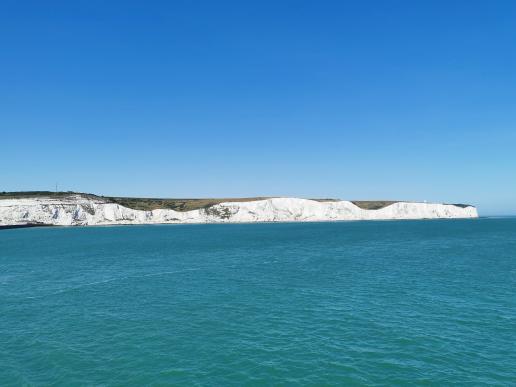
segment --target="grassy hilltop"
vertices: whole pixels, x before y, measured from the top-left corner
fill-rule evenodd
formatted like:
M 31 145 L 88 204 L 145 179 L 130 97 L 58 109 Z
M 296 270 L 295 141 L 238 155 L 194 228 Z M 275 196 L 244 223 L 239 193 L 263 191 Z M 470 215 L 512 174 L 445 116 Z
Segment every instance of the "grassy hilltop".
M 178 211 L 187 211 L 204 208 L 208 208 L 214 205 L 224 202 L 246 202 L 266 199 L 271 197 L 230 198 L 144 198 L 103 196 L 86 193 L 67 191 L 63 192 L 41 191 L 21 191 L 19 192 L 0 192 L 0 199 L 42 198 L 46 197 L 59 199 L 60 198 L 64 199 L 74 195 L 80 195 L 95 200 L 103 201 L 109 203 L 116 203 L 129 208 L 137 210 L 172 209 Z M 352 201 L 354 204 L 363 209 L 373 210 L 383 208 L 398 201 L 375 200 L 377 201 Z M 310 199 L 322 202 L 337 201 L 340 199 Z M 453 204 L 460 207 L 465 207 L 468 205 L 462 204 Z

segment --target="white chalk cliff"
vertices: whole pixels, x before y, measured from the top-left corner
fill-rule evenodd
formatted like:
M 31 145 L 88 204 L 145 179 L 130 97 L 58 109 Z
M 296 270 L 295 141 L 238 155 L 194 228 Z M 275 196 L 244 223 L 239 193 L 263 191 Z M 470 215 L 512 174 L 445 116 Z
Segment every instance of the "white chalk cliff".
M 275 198 L 244 202 L 227 202 L 196 210 L 182 212 L 169 209 L 158 209 L 150 211 L 135 210 L 107 201 L 93 199 L 79 195 L 72 195 L 66 198 L 0 199 L 0 226 L 39 224 L 68 226 L 75 225 L 145 224 L 182 223 L 213 223 L 319 221 L 368 220 L 458 218 L 473 218 L 478 217 L 476 208 L 472 206 L 460 206 L 448 204 L 405 202 L 398 202 L 376 210 L 363 209 L 348 201 L 330 201 L 324 202 L 295 198 Z

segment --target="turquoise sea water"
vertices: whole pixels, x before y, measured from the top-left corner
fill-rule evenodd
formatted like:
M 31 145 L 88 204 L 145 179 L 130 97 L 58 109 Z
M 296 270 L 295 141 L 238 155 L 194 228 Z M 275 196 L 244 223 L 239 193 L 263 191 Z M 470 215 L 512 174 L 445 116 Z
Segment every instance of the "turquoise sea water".
M 403 385 L 407 384 L 444 385 L 516 385 L 516 218 L 499 219 L 368 222 L 150 226 L 21 229 L 0 231 L 0 385 L 139 385 L 152 384 L 201 385 Z

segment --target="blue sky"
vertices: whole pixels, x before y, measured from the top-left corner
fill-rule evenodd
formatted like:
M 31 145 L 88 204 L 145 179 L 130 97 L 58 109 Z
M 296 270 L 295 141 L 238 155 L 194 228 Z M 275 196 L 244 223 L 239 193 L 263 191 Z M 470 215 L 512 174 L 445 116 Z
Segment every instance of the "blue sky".
M 58 188 L 112 195 L 170 197 L 219 197 L 270 195 L 356 199 L 395 199 L 474 203 L 482 214 L 516 214 L 516 2 L 512 1 L 316 1 L 160 1 L 46 1 L 6 1 L 0 4 L 0 190 L 37 190 Z

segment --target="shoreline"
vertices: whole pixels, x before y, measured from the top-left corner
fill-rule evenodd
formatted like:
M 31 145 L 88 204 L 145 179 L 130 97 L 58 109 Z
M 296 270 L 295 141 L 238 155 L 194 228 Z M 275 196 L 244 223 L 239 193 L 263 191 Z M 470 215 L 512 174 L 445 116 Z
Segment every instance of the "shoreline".
M 4 225 L 0 225 L 0 232 L 1 230 L 14 229 L 26 228 L 45 227 L 55 227 L 55 225 L 51 224 L 43 224 L 29 223 L 27 224 L 22 224 Z
M 265 224 L 289 224 L 342 223 L 373 222 L 408 222 L 413 221 L 417 222 L 424 221 L 446 221 L 469 220 L 473 220 L 493 218 L 510 218 L 515 216 L 498 217 L 480 216 L 473 218 L 469 217 L 457 218 L 425 218 L 403 219 L 359 219 L 337 220 L 313 220 L 291 221 L 287 220 L 271 221 L 255 221 L 211 222 L 172 223 L 121 223 L 99 224 L 79 224 L 67 225 L 45 224 L 29 224 L 7 225 L 0 225 L 0 230 L 35 228 L 84 228 L 107 227 L 142 226 L 189 226 L 212 225 L 242 225 Z

